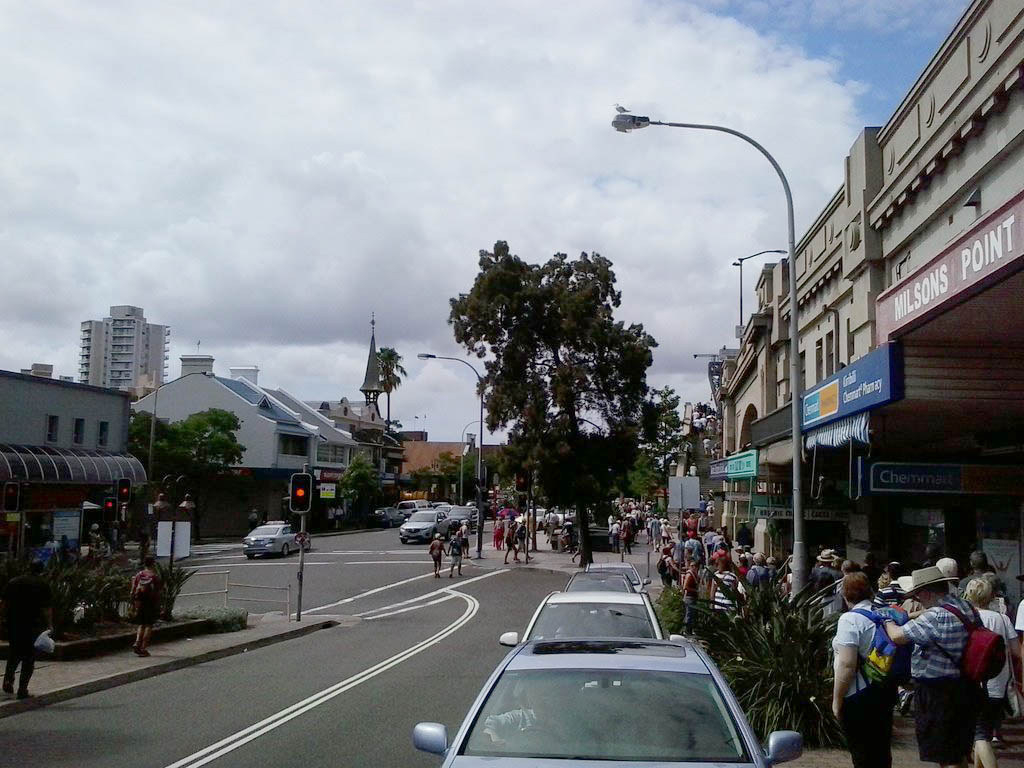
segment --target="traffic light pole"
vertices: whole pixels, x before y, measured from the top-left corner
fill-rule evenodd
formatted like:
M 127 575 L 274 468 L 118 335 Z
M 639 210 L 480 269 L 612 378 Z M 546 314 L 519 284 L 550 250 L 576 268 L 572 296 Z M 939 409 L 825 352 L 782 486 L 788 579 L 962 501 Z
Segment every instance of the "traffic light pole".
M 297 595 L 297 600 L 296 621 L 301 623 L 304 570 L 305 536 L 308 511 L 300 512 L 300 534 L 299 551 L 299 569 L 297 575 L 298 586 Z M 309 474 L 309 464 L 303 464 L 303 474 Z M 312 488 L 310 485 L 310 495 L 308 503 L 311 507 L 312 501 Z M 292 501 L 290 492 L 290 503 Z

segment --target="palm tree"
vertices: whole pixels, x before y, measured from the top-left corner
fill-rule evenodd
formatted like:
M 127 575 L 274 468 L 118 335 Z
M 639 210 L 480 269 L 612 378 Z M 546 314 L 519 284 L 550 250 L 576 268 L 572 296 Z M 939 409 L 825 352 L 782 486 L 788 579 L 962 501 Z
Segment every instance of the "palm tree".
M 403 378 L 408 373 L 401 364 L 403 358 L 394 348 L 383 347 L 378 350 L 378 357 L 380 372 L 380 384 L 387 398 L 386 431 L 390 432 L 391 428 L 390 398 L 393 391 L 400 387 Z

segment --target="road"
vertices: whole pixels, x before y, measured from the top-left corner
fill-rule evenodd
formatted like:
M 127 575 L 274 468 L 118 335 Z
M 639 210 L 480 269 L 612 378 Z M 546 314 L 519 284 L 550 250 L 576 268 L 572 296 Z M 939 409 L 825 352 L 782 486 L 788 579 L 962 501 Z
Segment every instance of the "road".
M 537 570 L 465 567 L 462 579 L 433 579 L 424 546 L 400 547 L 394 530 L 316 540 L 306 574 L 308 616 L 332 614 L 362 615 L 358 625 L 317 631 L 305 637 L 145 680 L 0 720 L 0 766 L 49 766 L 158 768 L 247 767 L 433 766 L 439 759 L 413 751 L 410 735 L 415 722 L 435 720 L 457 727 L 489 673 L 505 654 L 496 637 L 505 629 L 522 629 L 543 595 L 565 583 L 565 576 Z M 230 566 L 233 580 L 280 585 L 293 577 L 299 560 L 249 562 L 228 550 L 194 560 L 193 565 Z

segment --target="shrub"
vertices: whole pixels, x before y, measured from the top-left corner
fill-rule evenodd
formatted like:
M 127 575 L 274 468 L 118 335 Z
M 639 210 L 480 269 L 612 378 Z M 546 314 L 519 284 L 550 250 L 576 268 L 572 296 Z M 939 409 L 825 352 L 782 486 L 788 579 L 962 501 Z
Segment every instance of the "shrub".
M 174 604 L 184 585 L 197 571 L 158 562 L 156 568 L 162 585 L 160 618 L 166 621 L 172 620 Z
M 655 606 L 662 626 L 667 634 L 678 633 L 682 631 L 684 619 L 684 609 L 682 591 L 675 586 L 670 586 L 662 589 Z
M 77 607 L 84 603 L 87 609 L 96 604 L 89 588 L 92 578 L 89 567 L 81 563 L 62 563 L 56 560 L 51 560 L 43 574 L 51 589 L 52 597 L 53 624 L 54 628 L 52 635 L 55 639 L 63 638 L 67 630 L 74 625 L 74 615 Z
M 807 745 L 812 747 L 841 745 L 842 737 L 839 725 L 831 713 L 832 671 L 830 661 L 830 646 L 838 616 L 823 617 L 820 601 L 808 589 L 790 599 L 782 597 L 771 585 L 758 588 L 748 588 L 742 612 L 711 611 L 705 603 L 700 606 L 700 619 L 696 631 L 731 686 L 756 733 L 763 740 L 772 730 L 800 730 Z
M 182 620 L 209 619 L 213 624 L 213 632 L 218 633 L 223 633 L 239 631 L 247 628 L 248 614 L 246 610 L 235 608 L 207 608 L 199 607 L 177 612 L 173 615 L 176 620 Z

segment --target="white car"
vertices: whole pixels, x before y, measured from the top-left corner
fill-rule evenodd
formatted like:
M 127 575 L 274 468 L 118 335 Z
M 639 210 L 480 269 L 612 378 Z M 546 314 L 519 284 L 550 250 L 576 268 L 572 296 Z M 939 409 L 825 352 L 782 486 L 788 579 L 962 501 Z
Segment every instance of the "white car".
M 541 602 L 521 638 L 517 632 L 506 632 L 499 637 L 500 645 L 515 646 L 522 641 L 592 638 L 639 639 L 665 639 L 654 609 L 647 595 L 634 593 L 592 592 L 552 592 Z M 671 635 L 669 639 L 676 641 L 685 640 L 681 635 Z
M 623 562 L 617 563 L 592 563 L 586 566 L 585 572 L 613 572 L 620 573 L 628 579 L 637 592 L 647 593 L 647 586 L 651 583 L 650 579 L 642 579 L 635 567 L 630 563 Z
M 257 555 L 280 555 L 286 557 L 292 552 L 297 552 L 300 548 L 297 538 L 297 534 L 290 525 L 282 521 L 271 521 L 258 527 L 249 533 L 243 540 L 243 552 L 248 559 L 252 559 Z M 304 549 L 308 552 L 312 546 L 307 538 Z

